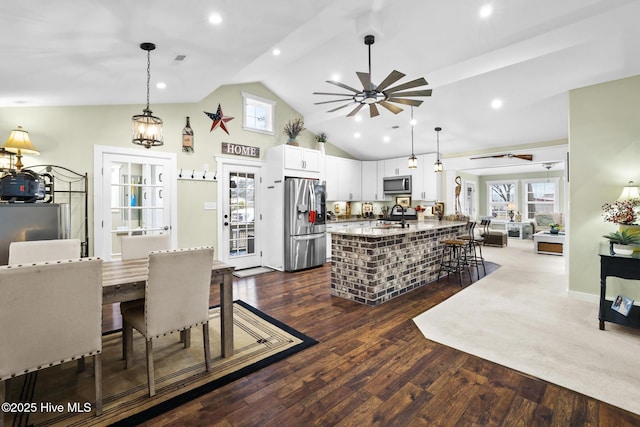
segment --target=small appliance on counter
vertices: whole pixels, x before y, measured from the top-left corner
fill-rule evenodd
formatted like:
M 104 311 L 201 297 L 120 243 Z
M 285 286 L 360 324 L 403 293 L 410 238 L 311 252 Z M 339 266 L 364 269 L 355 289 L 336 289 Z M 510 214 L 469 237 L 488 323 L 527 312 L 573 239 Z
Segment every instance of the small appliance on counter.
M 38 174 L 28 170 L 21 170 L 23 171 L 9 173 L 0 178 L 0 198 L 11 203 L 16 202 L 32 203 L 45 198 L 45 186 L 44 182 Z

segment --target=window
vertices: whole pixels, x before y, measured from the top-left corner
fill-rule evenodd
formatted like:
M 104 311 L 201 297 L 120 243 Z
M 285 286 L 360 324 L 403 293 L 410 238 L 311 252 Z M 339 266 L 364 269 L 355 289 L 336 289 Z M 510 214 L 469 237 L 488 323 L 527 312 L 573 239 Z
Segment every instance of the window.
M 249 94 L 243 92 L 243 128 L 246 130 L 274 135 L 274 117 L 275 101 L 270 100 Z
M 523 191 L 525 195 L 525 210 L 526 214 L 525 218 L 533 220 L 536 214 L 558 212 L 558 178 L 549 180 L 548 179 L 540 180 L 527 180 L 523 181 Z
M 516 181 L 505 181 L 499 182 L 495 182 L 487 182 L 488 204 L 488 215 L 489 215 L 495 218 L 500 218 L 504 219 L 508 217 L 508 212 L 511 210 L 518 210 L 517 203 Z

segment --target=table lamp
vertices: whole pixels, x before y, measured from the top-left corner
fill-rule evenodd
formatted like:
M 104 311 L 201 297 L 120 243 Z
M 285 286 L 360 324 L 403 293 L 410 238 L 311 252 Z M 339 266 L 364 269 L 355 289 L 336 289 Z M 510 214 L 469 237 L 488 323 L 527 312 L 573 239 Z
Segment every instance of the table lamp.
M 510 222 L 514 222 L 514 212 L 515 206 L 513 203 L 509 203 L 507 208 L 508 210 L 508 214 L 510 218 Z
M 24 165 L 21 163 L 22 153 L 31 154 L 41 154 L 33 145 L 30 140 L 28 132 L 24 130 L 20 125 L 17 128 L 12 130 L 10 136 L 2 147 L 8 151 L 13 152 L 17 154 L 17 161 L 15 165 L 16 169 L 20 171 Z

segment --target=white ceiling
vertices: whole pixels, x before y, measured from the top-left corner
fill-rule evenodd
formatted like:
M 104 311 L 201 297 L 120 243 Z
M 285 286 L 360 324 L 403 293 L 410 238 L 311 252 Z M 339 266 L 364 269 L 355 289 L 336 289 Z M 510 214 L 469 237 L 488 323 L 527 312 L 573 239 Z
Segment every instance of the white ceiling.
M 364 34 L 376 34 L 371 60 L 373 83 L 380 83 L 394 68 L 407 75 L 398 84 L 424 76 L 434 94 L 413 110 L 416 122 L 414 141 L 416 154 L 436 152 L 435 126 L 441 126 L 440 149 L 443 154 L 488 152 L 504 147 L 568 138 L 568 90 L 640 74 L 640 0 L 453 0 L 313 0 L 232 1 L 118 0 L 3 0 L 0 5 L 0 106 L 33 106 L 145 104 L 146 54 L 139 47 L 140 42 L 153 41 L 158 47 L 151 55 L 151 107 L 158 103 L 198 102 L 221 85 L 260 81 L 302 114 L 309 131 L 329 133 L 329 141 L 362 160 L 405 156 L 410 153 L 410 107 L 396 116 L 381 107 L 380 116 L 370 119 L 363 108 L 361 121 L 345 117 L 352 107 L 329 113 L 325 112 L 337 104 L 313 105 L 334 98 L 311 94 L 315 92 L 341 92 L 340 88 L 326 83 L 336 72 L 344 84 L 360 88 L 355 72 L 369 70 Z M 495 11 L 488 19 L 479 19 L 479 8 L 490 3 Z M 208 22 L 208 15 L 219 11 L 224 21 L 216 27 Z M 503 108 L 495 111 L 488 105 L 494 97 L 504 100 Z M 153 86 L 159 80 L 168 86 L 161 91 Z M 174 61 L 176 55 L 187 55 L 183 62 Z M 271 55 L 274 48 L 282 50 L 279 56 Z

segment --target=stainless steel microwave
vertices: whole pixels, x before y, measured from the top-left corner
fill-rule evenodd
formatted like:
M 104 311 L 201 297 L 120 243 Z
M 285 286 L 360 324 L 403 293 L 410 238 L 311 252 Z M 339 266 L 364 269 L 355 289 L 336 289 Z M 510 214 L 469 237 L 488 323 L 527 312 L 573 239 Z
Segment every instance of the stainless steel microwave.
M 411 175 L 405 176 L 383 177 L 383 192 L 386 194 L 410 194 L 412 190 L 412 186 Z

